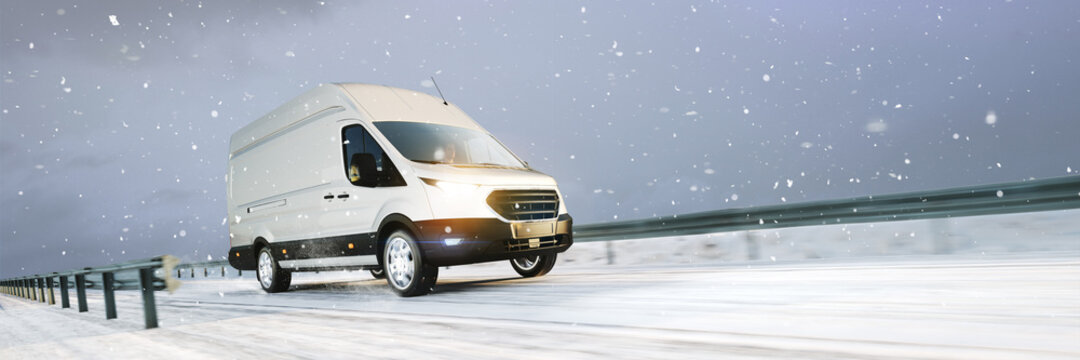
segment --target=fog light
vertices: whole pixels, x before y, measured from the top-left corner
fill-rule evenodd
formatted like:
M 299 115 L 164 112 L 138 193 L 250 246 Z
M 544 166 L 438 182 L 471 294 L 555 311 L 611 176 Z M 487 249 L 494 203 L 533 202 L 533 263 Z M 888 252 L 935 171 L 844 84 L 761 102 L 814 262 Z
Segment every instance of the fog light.
M 462 242 L 462 238 L 444 238 L 444 243 L 448 246 L 455 246 Z

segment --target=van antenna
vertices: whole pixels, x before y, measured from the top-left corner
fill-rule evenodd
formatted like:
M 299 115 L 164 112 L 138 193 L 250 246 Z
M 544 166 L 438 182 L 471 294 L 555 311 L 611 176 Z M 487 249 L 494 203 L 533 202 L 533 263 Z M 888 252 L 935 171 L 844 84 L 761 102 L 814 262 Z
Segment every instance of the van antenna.
M 431 78 L 433 84 L 436 88 L 439 93 L 441 98 L 443 99 L 443 103 L 444 105 L 448 105 L 447 101 L 446 101 L 445 97 L 439 88 L 433 76 Z

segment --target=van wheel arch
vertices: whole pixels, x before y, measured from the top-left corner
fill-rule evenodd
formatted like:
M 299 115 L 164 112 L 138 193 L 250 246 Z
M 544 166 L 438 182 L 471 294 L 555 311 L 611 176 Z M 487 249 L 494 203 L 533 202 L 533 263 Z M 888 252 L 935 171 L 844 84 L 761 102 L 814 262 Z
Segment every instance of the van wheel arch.
M 268 247 L 270 242 L 266 241 L 263 237 L 258 237 L 253 241 L 252 246 L 253 253 L 256 258 L 257 259 L 259 251 L 264 247 Z
M 376 246 L 378 262 L 380 267 L 384 266 L 384 260 L 381 255 L 384 252 L 387 238 L 390 234 L 397 230 L 406 230 L 419 240 L 420 232 L 412 220 L 401 214 L 395 213 L 387 216 L 381 221 L 376 238 Z

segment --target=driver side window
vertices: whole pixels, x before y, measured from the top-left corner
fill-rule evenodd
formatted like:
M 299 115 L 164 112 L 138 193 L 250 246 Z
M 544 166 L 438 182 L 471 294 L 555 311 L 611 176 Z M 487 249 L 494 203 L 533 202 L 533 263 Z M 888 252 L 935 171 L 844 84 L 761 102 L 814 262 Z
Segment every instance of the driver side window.
M 359 125 L 350 125 L 342 129 L 342 141 L 346 175 L 351 183 L 358 186 L 373 187 L 404 186 L 405 182 L 388 156 L 374 139 L 368 131 Z

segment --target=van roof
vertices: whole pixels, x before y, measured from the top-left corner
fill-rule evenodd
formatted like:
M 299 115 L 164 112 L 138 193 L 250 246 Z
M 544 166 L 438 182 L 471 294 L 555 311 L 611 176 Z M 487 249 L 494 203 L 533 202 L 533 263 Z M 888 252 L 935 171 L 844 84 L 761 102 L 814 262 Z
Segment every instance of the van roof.
M 486 131 L 455 105 L 451 103 L 444 104 L 443 100 L 422 92 L 381 85 L 357 83 L 334 83 L 332 84 L 321 84 L 309 90 L 238 130 L 232 136 L 230 142 L 230 154 L 268 138 L 288 127 L 298 125 L 302 119 L 308 118 L 320 113 L 328 114 L 346 110 L 356 110 L 365 121 L 406 121 L 442 124 Z
M 391 120 L 435 123 L 483 130 L 480 126 L 455 105 L 448 103 L 444 104 L 443 100 L 422 92 L 380 85 L 356 83 L 337 83 L 341 88 L 352 97 L 358 106 L 369 115 L 371 121 L 386 121 Z

